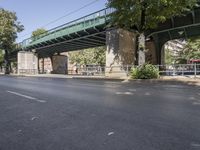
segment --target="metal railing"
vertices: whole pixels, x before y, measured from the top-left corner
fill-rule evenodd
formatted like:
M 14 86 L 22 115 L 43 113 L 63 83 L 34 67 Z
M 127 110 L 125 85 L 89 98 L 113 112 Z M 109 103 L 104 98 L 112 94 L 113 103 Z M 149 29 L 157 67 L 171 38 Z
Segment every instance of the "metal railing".
M 38 70 L 36 69 L 19 69 L 18 72 L 19 75 L 34 75 L 38 74 Z
M 74 74 L 91 76 L 100 75 L 105 75 L 105 73 L 119 74 L 120 73 L 126 73 L 127 76 L 129 76 L 131 71 L 131 68 L 135 67 L 139 67 L 138 66 L 126 65 L 122 66 L 120 66 L 104 67 L 96 66 L 98 67 L 79 67 L 78 66 L 77 71 L 72 68 L 71 67 L 68 71 L 68 74 Z M 179 64 L 177 65 L 173 64 L 171 65 L 155 65 L 159 70 L 161 76 L 187 76 L 191 75 L 195 76 L 200 75 L 200 64 Z
M 172 76 L 181 76 L 192 75 L 197 76 L 195 75 L 200 75 L 200 64 L 174 64 L 170 65 L 157 65 L 157 66 L 159 69 L 161 75 Z
M 77 67 L 73 67 L 69 68 L 66 71 L 68 75 L 72 75 L 91 76 L 104 76 L 107 74 L 122 74 L 128 76 L 129 76 L 132 68 L 135 67 L 135 68 L 139 66 L 128 65 L 124 65 L 122 66 L 113 66 L 109 67 L 101 66 L 93 66 L 85 67 L 87 66 Z M 181 64 L 177 65 L 174 64 L 170 65 L 155 65 L 159 70 L 161 76 L 200 76 L 200 64 Z M 21 69 L 17 71 L 19 75 L 24 75 L 28 74 L 31 75 L 35 75 L 39 73 L 44 74 L 49 74 L 52 72 L 48 70 L 47 70 L 43 72 L 39 71 L 36 69 Z M 4 73 L 6 69 L 2 68 L 0 69 L 0 73 Z
M 86 76 L 105 76 L 106 73 L 110 73 L 117 74 L 123 73 L 127 75 L 128 76 L 130 72 L 132 67 L 134 66 L 131 65 L 125 65 L 121 66 L 113 66 L 109 67 L 101 66 L 83 67 L 75 67 L 75 70 L 73 67 L 68 69 L 68 74 L 74 75 L 74 74 Z

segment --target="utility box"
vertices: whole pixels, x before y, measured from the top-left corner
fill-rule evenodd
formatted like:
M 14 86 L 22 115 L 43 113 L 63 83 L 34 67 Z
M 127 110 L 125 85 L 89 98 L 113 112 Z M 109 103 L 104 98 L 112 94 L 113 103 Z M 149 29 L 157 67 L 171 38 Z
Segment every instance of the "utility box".
M 32 52 L 29 52 L 21 51 L 19 52 L 18 53 L 18 59 L 17 57 L 18 65 L 18 74 L 38 74 L 38 58 L 36 54 Z

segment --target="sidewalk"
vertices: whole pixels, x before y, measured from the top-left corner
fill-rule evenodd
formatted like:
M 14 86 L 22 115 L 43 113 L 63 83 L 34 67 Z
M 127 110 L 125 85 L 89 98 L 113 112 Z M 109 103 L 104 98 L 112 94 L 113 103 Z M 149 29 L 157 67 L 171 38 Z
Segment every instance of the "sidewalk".
M 29 75 L 22 75 L 12 74 L 9 76 L 24 77 L 31 77 L 48 78 L 52 78 L 69 79 L 80 79 L 97 80 L 111 80 L 120 81 L 124 83 L 129 82 L 152 82 L 150 83 L 155 82 L 180 82 L 195 85 L 200 86 L 200 76 L 196 76 L 196 78 L 193 76 L 162 76 L 158 79 L 150 79 L 146 80 L 136 79 L 131 79 L 130 77 L 122 78 L 113 77 L 97 76 L 88 76 L 74 75 L 70 75 L 52 74 L 47 74 Z

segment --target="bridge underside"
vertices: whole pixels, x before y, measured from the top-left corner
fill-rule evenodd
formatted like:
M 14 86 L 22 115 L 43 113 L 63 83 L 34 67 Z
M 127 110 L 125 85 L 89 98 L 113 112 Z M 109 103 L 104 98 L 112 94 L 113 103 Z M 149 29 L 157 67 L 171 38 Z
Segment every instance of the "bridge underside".
M 164 23 L 160 24 L 158 28 L 155 30 L 153 30 L 149 31 L 149 36 L 153 36 L 153 37 L 157 36 L 156 40 L 160 39 L 159 40 L 160 43 L 164 43 L 170 40 L 184 38 L 186 39 L 195 36 L 199 36 L 200 34 L 200 8 L 198 8 L 187 14 L 184 16 L 180 16 L 172 18 L 168 20 Z
M 94 28 L 93 28 L 83 31 L 64 36 L 65 37 L 55 39 L 53 40 L 42 43 L 29 47 L 29 50 L 31 50 L 35 49 L 38 54 L 39 57 L 48 57 L 56 53 L 59 53 L 71 51 L 84 49 L 102 46 L 105 46 L 106 44 L 106 32 L 102 25 L 98 27 Z
M 160 24 L 158 28 L 155 30 L 148 31 L 146 35 L 151 38 L 154 42 L 156 47 L 157 63 L 160 64 L 161 64 L 161 52 L 163 45 L 167 42 L 171 40 L 178 39 L 188 39 L 188 38 L 200 36 L 200 8 L 196 8 L 196 9 L 189 13 L 188 13 L 184 16 L 180 16 L 172 18 L 168 20 L 164 23 Z

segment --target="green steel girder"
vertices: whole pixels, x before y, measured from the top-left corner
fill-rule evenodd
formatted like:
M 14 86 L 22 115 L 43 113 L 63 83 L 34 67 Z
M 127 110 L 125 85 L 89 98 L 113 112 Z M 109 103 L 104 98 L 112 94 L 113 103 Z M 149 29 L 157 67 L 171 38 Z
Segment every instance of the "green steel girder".
M 48 48 L 55 45 L 59 45 L 63 44 L 68 43 L 79 40 L 79 41 L 85 38 L 93 38 L 93 36 L 97 36 L 99 34 L 105 34 L 105 32 L 101 33 L 96 33 L 92 35 L 88 35 L 81 37 L 80 37 L 74 39 L 68 40 L 58 43 L 57 43 L 50 45 L 42 47 L 37 48 L 39 51 L 39 49 Z M 89 44 L 92 46 L 93 46 L 93 44 Z M 105 39 L 104 38 L 104 40 L 105 40 Z
M 69 48 L 76 47 L 78 46 L 81 50 L 82 48 L 80 47 L 97 47 L 105 44 L 98 43 L 100 44 L 94 43 L 96 44 L 89 44 L 78 41 L 72 41 L 74 42 L 69 42 L 64 44 L 52 46 L 52 50 L 53 49 L 58 52 L 60 52 L 60 49 L 65 49 L 63 48 L 67 47 L 67 51 L 68 51 L 72 50 Z M 47 48 L 46 50 L 48 51 L 50 48 Z M 46 49 L 45 48 L 43 49 L 44 50 Z
M 92 42 L 104 44 L 103 43 L 105 44 L 105 39 L 101 41 L 102 40 L 97 40 L 93 38 L 94 39 L 88 38 L 83 38 L 82 40 L 92 41 Z
M 77 42 L 83 43 L 95 45 L 98 45 L 99 42 L 94 41 L 96 42 L 92 41 L 90 41 L 86 39 L 82 38 L 84 39 L 82 39 Z
M 74 41 L 67 44 L 75 45 L 76 47 L 76 45 L 81 46 L 95 46 L 99 44 L 94 43 L 96 44 L 92 44 L 86 43 L 82 41 Z
M 94 38 L 96 38 L 100 40 L 105 40 L 106 37 L 98 36 L 94 36 Z

